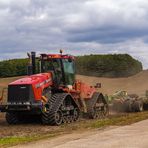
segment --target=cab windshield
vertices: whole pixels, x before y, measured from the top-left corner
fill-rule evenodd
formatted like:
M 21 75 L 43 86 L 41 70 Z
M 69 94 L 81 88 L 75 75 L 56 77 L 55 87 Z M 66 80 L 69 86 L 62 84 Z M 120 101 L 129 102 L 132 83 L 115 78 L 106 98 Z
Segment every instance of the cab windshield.
M 74 84 L 75 74 L 74 62 L 72 60 L 66 59 L 62 59 L 63 63 L 64 70 L 65 76 L 65 80 L 67 85 L 73 85 Z
M 59 84 L 72 85 L 74 84 L 75 76 L 75 72 L 74 61 L 71 59 L 50 59 L 42 61 L 41 68 L 42 70 L 40 71 L 45 72 L 52 72 L 54 75 L 54 77 L 58 83 Z

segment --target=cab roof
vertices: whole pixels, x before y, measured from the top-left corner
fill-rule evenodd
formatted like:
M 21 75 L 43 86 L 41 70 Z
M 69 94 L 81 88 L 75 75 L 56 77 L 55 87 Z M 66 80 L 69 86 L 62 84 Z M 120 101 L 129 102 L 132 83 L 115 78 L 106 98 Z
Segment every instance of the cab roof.
M 52 59 L 50 58 L 55 59 L 75 59 L 75 57 L 71 55 L 65 54 L 67 55 L 59 54 L 41 54 L 41 57 L 46 60 L 48 59 Z

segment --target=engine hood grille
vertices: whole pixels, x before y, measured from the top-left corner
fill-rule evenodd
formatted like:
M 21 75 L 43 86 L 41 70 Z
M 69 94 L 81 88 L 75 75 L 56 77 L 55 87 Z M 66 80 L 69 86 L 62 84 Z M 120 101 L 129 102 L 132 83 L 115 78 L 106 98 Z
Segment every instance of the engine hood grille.
M 32 85 L 9 85 L 8 88 L 8 102 L 17 102 L 15 103 L 20 102 L 30 102 L 31 100 L 31 103 L 34 97 L 32 89 Z

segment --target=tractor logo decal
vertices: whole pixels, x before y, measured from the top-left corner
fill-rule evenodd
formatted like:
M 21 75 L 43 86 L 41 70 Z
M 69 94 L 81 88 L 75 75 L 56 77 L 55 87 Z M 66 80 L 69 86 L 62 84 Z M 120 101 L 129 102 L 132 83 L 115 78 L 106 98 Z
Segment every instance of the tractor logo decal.
M 51 78 L 48 79 L 40 83 L 36 84 L 36 86 L 34 87 L 38 88 L 45 84 L 50 82 L 51 80 Z

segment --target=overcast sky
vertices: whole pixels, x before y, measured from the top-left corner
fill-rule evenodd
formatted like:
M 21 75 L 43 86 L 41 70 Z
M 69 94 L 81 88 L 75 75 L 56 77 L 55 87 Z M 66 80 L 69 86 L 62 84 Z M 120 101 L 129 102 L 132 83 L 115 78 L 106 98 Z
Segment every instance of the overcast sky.
M 144 68 L 148 68 L 148 0 L 78 0 L 10 0 L 0 0 L 0 60 L 4 59 L 24 57 L 26 56 L 26 52 L 34 50 L 38 52 L 45 52 L 54 53 L 59 51 L 60 48 L 65 49 L 65 53 L 77 55 L 91 54 L 124 53 L 128 53 L 143 62 Z

